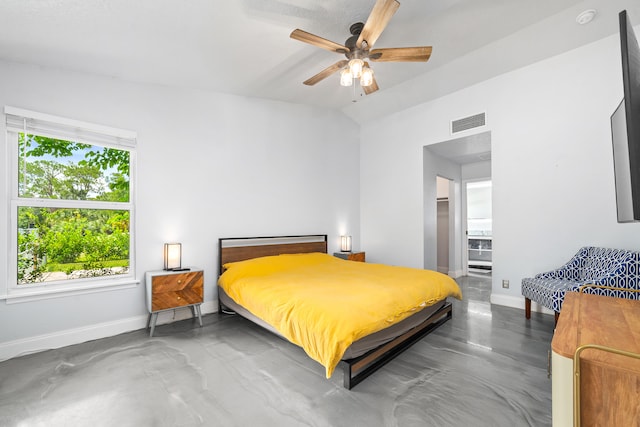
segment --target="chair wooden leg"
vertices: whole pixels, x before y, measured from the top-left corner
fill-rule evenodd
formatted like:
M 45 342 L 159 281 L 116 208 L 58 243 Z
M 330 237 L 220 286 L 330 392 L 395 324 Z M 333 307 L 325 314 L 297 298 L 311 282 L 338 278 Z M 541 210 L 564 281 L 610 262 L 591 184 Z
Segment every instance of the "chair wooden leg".
M 525 298 L 525 313 L 526 319 L 530 319 L 531 315 L 531 301 L 529 298 Z

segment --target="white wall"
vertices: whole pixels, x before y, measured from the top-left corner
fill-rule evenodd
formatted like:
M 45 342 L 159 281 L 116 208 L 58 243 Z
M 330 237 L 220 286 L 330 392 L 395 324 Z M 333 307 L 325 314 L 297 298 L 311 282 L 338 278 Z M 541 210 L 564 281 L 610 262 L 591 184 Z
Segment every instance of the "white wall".
M 437 174 L 424 166 L 424 146 L 450 139 L 449 120 L 486 111 L 492 138 L 494 265 L 492 302 L 520 305 L 520 279 L 562 264 L 582 245 L 640 249 L 640 224 L 616 224 L 609 116 L 622 97 L 618 38 L 612 37 L 482 83 L 437 100 L 367 124 L 361 128 L 340 114 L 322 109 L 200 91 L 191 91 L 128 83 L 117 80 L 0 62 L 0 104 L 138 131 L 137 276 L 142 282 L 144 271 L 161 268 L 161 243 L 172 240 L 183 242 L 184 264 L 205 268 L 207 307 L 214 307 L 217 264 L 216 238 L 243 235 L 329 233 L 331 251 L 338 249 L 338 235 L 348 233 L 354 236 L 354 249 L 366 250 L 368 260 L 420 267 L 433 255 L 425 252 L 434 218 L 425 216 L 425 176 Z M 145 318 L 143 285 L 134 289 L 8 305 L 0 301 L 0 359 L 13 351 L 53 346 L 143 326 Z M 7 285 L 7 232 L 0 233 L 0 295 Z M 0 174 L 0 196 L 6 209 L 0 209 L 0 224 L 8 223 L 7 183 L 5 173 Z M 3 121 L 0 125 L 0 164 L 7 164 Z M 501 289 L 501 279 L 511 280 L 512 289 Z
M 423 179 L 422 147 L 448 139 L 448 124 L 451 119 L 486 111 L 492 139 L 492 153 L 494 265 L 492 302 L 517 306 L 521 305 L 520 282 L 522 278 L 559 266 L 565 262 L 584 244 L 640 250 L 640 224 L 617 224 L 616 218 L 611 140 L 609 118 L 622 96 L 622 82 L 618 40 L 616 35 L 567 53 L 492 79 L 445 97 L 365 125 L 361 132 L 361 192 L 362 242 L 368 258 L 420 267 L 430 254 L 423 254 L 422 226 L 431 222 L 422 213 Z M 501 289 L 501 279 L 508 279 L 512 285 L 510 289 Z
M 325 233 L 329 235 L 329 251 L 338 250 L 338 235 L 348 233 L 354 237 L 354 247 L 359 247 L 359 127 L 340 113 L 311 107 L 233 96 L 210 92 L 183 90 L 129 83 L 119 80 L 0 62 L 0 106 L 7 105 L 138 132 L 137 188 L 136 277 L 142 281 L 138 288 L 16 304 L 0 303 L 0 360 L 17 352 L 79 341 L 144 326 L 146 319 L 143 278 L 145 271 L 162 269 L 162 244 L 170 240 L 183 243 L 183 265 L 197 266 L 205 269 L 205 304 L 209 311 L 216 308 L 215 284 L 217 279 L 217 238 L 223 237 Z M 7 233 L 0 234 L 0 295 L 5 293 L 7 285 Z M 0 212 L 0 224 L 6 224 L 8 211 L 7 177 L 4 172 L 0 176 L 0 197 L 5 207 Z M 6 163 L 5 120 L 0 125 L 0 163 L 4 171 Z

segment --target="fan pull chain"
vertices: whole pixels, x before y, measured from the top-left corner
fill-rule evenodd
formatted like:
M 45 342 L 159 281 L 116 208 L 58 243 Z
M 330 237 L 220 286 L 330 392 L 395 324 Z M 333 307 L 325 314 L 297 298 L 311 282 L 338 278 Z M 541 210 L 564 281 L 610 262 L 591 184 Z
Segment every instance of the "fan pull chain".
M 352 103 L 356 103 L 357 102 L 356 93 L 356 88 L 357 84 L 356 79 L 353 79 L 354 81 L 352 85 L 353 91 Z

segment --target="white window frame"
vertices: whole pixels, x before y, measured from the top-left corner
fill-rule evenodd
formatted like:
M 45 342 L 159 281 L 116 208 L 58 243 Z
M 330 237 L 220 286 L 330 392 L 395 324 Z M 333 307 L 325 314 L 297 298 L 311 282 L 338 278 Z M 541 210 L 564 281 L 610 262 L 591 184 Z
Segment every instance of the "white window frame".
M 7 124 L 6 134 L 7 150 L 7 181 L 9 186 L 10 208 L 7 234 L 9 238 L 7 245 L 8 261 L 6 289 L 0 289 L 0 300 L 4 299 L 8 303 L 24 302 L 44 299 L 135 287 L 140 282 L 136 280 L 135 267 L 135 232 L 136 156 L 136 132 L 113 128 L 7 106 L 4 110 Z M 17 240 L 18 208 L 23 206 L 36 207 L 79 208 L 125 210 L 129 210 L 129 272 L 123 275 L 54 281 L 17 285 Z M 17 134 L 24 131 L 28 133 L 128 151 L 130 155 L 129 160 L 129 180 L 130 192 L 129 203 L 117 202 L 20 198 L 18 192 L 18 141 Z

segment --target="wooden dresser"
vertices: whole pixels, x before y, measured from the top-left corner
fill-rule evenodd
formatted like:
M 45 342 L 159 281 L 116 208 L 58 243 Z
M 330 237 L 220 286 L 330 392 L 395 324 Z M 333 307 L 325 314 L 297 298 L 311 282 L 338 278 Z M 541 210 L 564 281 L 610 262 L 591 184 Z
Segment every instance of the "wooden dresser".
M 146 299 L 149 316 L 147 326 L 150 330 L 150 336 L 153 336 L 158 313 L 164 311 L 184 307 L 191 307 L 194 319 L 197 315 L 201 327 L 202 325 L 201 313 L 200 306 L 203 302 L 203 291 L 204 287 L 203 270 L 197 269 L 192 269 L 188 271 L 166 271 L 164 270 L 147 272 L 145 276 L 146 290 Z
M 587 344 L 602 346 L 636 354 L 640 353 L 640 301 L 571 292 L 567 292 L 552 342 L 552 410 L 554 427 L 574 425 L 574 399 L 576 395 L 573 388 L 574 368 L 573 359 L 577 349 Z M 580 353 L 579 395 L 580 399 L 580 426 L 625 426 L 640 425 L 640 359 L 613 353 L 601 349 L 587 348 Z

